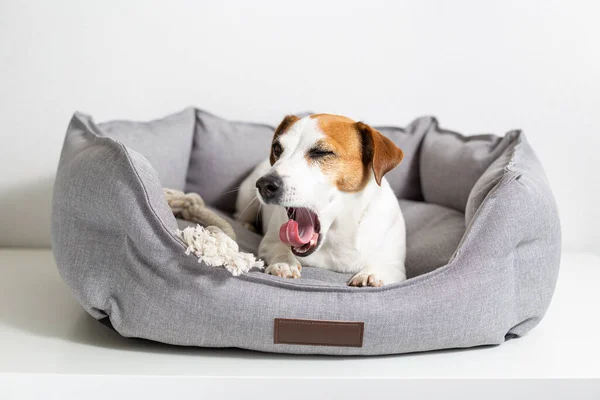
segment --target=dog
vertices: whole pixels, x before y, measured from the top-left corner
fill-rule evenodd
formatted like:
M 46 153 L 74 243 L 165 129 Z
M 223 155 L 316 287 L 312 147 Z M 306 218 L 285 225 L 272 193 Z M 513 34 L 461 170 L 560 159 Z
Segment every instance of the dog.
M 405 223 L 398 201 L 384 175 L 398 165 L 403 158 L 403 152 L 389 139 L 368 125 L 343 116 L 328 114 L 315 114 L 301 118 L 291 115 L 285 117 L 274 132 L 269 158 L 259 164 L 241 185 L 236 204 L 236 218 L 242 223 L 252 223 L 260 210 L 264 235 L 257 255 L 267 263 L 266 273 L 287 278 L 300 278 L 302 264 L 355 275 L 348 281 L 348 286 L 365 287 L 377 287 L 406 280 L 405 264 L 406 242 Z

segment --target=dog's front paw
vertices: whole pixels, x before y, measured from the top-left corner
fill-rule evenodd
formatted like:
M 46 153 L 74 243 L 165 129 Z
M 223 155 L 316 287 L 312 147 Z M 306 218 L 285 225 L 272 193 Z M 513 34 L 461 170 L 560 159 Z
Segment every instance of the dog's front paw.
M 291 265 L 287 263 L 282 262 L 278 263 L 271 264 L 266 268 L 265 273 L 270 274 L 276 276 L 287 278 L 300 278 L 301 265 L 299 263 L 295 265 Z
M 371 274 L 363 273 L 359 272 L 351 278 L 348 284 L 349 286 L 362 287 L 380 287 L 384 285 L 383 280 L 379 279 L 376 274 Z

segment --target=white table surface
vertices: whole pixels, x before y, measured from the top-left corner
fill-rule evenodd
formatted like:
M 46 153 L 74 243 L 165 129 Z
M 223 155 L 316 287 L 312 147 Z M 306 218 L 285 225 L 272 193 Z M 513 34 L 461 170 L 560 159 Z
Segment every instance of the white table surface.
M 22 250 L 0 249 L 0 377 L 7 381 L 10 395 L 23 388 L 35 392 L 36 385 L 30 385 L 33 376 L 42 387 L 45 383 L 78 377 L 87 385 L 93 383 L 93 377 L 113 378 L 113 387 L 119 387 L 122 377 L 134 377 L 145 385 L 163 383 L 165 378 L 212 378 L 213 385 L 223 379 L 260 377 L 279 378 L 299 377 L 320 379 L 401 378 L 447 378 L 600 378 L 600 256 L 589 254 L 564 254 L 557 288 L 551 305 L 543 321 L 523 338 L 508 341 L 500 346 L 404 355 L 369 357 L 337 357 L 278 355 L 232 349 L 209 349 L 176 347 L 145 341 L 123 338 L 86 314 L 59 278 L 51 252 L 47 250 Z M 184 387 L 184 379 L 177 387 Z M 163 380 L 151 379 L 160 376 Z

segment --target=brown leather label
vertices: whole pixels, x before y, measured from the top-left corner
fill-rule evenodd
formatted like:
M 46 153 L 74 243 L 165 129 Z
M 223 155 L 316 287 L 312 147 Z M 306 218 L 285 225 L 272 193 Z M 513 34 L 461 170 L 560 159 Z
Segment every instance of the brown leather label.
M 362 347 L 363 343 L 364 322 L 325 321 L 276 318 L 274 321 L 274 344 L 281 344 L 312 345 L 327 346 Z

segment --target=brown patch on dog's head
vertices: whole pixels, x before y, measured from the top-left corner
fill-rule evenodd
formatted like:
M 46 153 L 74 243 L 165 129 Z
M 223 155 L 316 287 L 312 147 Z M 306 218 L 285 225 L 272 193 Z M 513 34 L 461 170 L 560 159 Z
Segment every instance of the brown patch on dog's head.
M 327 175 L 340 191 L 351 192 L 362 190 L 367 181 L 366 176 L 368 170 L 362 162 L 362 146 L 360 137 L 357 133 L 354 121 L 347 117 L 328 114 L 315 114 L 310 117 L 317 120 L 320 129 L 327 137 L 315 144 L 314 149 L 319 151 L 313 152 L 309 151 L 306 156 L 308 162 L 317 163 L 323 172 Z
M 281 122 L 275 131 L 273 136 L 271 149 L 270 156 L 270 162 L 271 166 L 276 162 L 280 155 L 281 146 L 278 142 L 278 138 L 283 134 L 296 122 L 301 118 L 293 115 L 287 115 Z M 280 146 L 278 151 L 277 146 Z
M 381 186 L 381 181 L 384 175 L 400 163 L 403 157 L 403 153 L 393 142 L 371 127 L 361 122 L 356 122 L 346 117 L 327 114 L 315 114 L 310 117 L 318 120 L 319 127 L 326 137 L 317 143 L 306 155 L 307 161 L 311 163 L 317 163 L 325 174 L 331 177 L 332 181 L 341 192 L 354 192 L 362 190 L 368 181 L 371 168 L 374 174 L 377 184 Z

